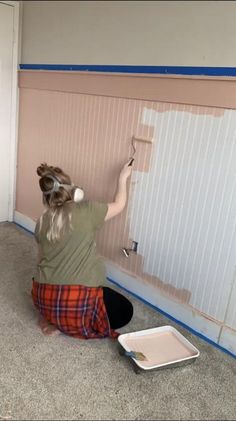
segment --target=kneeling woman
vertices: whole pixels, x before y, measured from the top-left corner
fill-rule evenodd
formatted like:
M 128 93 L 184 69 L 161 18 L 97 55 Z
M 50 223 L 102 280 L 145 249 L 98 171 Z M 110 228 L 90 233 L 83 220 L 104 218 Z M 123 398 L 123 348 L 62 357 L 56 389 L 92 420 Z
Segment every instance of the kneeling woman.
M 114 202 L 109 204 L 85 201 L 83 199 L 83 190 L 73 185 L 69 176 L 59 168 L 43 164 L 37 168 L 37 173 L 40 178 L 39 184 L 43 194 L 43 202 L 47 209 L 36 223 L 35 235 L 39 248 L 39 260 L 37 278 L 33 279 L 32 294 L 34 303 L 41 315 L 40 325 L 45 334 L 59 331 L 72 336 L 85 339 L 111 337 L 115 338 L 119 335 L 115 330 L 125 325 L 131 320 L 133 313 L 133 307 L 127 298 L 106 286 L 106 280 L 105 271 L 102 263 L 96 254 L 95 237 L 96 232 L 104 222 L 120 213 L 125 207 L 127 195 L 127 180 L 131 173 L 131 167 L 128 162 L 122 169 L 119 177 L 117 190 Z

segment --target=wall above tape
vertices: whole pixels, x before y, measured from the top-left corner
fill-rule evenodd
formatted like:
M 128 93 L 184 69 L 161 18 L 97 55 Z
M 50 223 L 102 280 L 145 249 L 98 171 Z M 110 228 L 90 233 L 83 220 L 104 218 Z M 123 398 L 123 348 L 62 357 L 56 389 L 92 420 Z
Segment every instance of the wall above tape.
M 85 63 L 89 65 L 113 65 L 122 64 L 126 65 L 181 66 L 223 67 L 236 67 L 236 51 L 235 47 L 236 29 L 235 24 L 236 2 L 229 1 L 146 1 L 23 1 L 22 43 L 22 63 L 39 63 L 58 64 Z

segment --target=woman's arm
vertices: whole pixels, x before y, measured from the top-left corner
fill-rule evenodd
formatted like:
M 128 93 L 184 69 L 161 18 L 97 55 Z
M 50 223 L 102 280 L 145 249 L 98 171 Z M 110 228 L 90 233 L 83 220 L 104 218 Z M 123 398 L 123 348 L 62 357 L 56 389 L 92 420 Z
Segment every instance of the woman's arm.
M 121 213 L 124 208 L 126 204 L 127 198 L 127 180 L 130 176 L 132 171 L 132 165 L 130 165 L 130 159 L 129 162 L 124 165 L 119 176 L 118 184 L 114 202 L 108 204 L 108 210 L 106 215 L 105 220 L 106 221 Z

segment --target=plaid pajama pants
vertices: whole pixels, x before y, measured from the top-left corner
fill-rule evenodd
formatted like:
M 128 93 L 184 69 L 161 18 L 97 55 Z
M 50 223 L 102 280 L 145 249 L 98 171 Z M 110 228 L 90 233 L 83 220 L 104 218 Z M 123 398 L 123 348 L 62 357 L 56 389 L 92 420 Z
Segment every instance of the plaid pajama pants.
M 59 285 L 38 283 L 33 278 L 32 292 L 32 296 L 35 306 L 48 322 L 57 327 L 63 333 L 74 337 L 83 339 L 112 337 L 116 338 L 120 335 L 110 328 L 109 320 L 107 314 L 103 298 L 103 287 L 88 287 L 81 285 Z

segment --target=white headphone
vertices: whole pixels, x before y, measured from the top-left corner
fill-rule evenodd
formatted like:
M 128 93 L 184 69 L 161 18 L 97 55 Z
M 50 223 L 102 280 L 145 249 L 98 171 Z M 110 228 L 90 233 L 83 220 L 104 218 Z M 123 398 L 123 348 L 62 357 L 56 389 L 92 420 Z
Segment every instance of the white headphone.
M 46 177 L 52 180 L 53 180 L 53 187 L 49 190 L 43 192 L 44 195 L 48 195 L 55 192 L 58 192 L 61 186 L 67 190 L 71 190 L 74 189 L 73 200 L 77 203 L 83 200 L 84 196 L 84 192 L 82 188 L 76 187 L 72 184 L 63 184 L 56 176 L 52 175 L 47 175 Z

